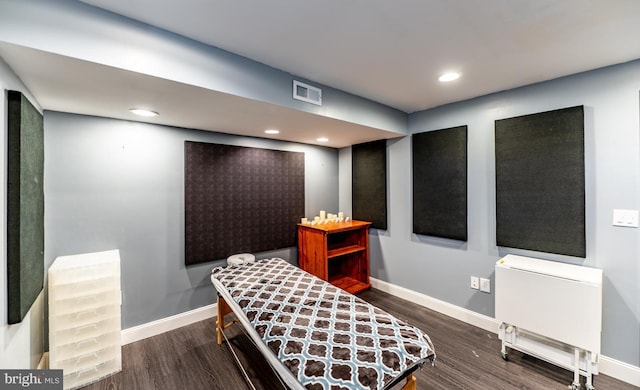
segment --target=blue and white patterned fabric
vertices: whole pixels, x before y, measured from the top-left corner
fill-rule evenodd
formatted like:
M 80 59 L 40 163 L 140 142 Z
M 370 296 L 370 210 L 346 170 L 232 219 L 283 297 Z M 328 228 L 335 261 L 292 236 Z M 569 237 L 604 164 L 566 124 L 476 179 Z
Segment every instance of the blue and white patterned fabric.
M 308 389 L 383 389 L 395 383 L 397 379 L 435 357 L 431 341 L 425 333 L 364 301 L 280 259 L 270 259 L 235 267 L 217 267 L 212 272 L 212 277 L 218 280 L 227 290 L 264 342 L 283 365 L 287 367 L 303 386 Z

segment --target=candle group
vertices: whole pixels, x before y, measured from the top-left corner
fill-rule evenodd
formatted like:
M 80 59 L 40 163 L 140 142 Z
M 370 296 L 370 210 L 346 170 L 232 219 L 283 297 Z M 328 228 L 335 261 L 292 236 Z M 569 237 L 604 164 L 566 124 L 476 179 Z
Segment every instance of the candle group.
M 301 224 L 305 224 L 305 225 L 309 224 L 311 225 L 324 224 L 332 222 L 338 222 L 349 221 L 349 217 L 345 217 L 345 213 L 341 211 L 337 213 L 339 214 L 328 213 L 324 210 L 320 210 L 318 215 L 314 216 L 312 220 L 305 217 L 301 218 Z

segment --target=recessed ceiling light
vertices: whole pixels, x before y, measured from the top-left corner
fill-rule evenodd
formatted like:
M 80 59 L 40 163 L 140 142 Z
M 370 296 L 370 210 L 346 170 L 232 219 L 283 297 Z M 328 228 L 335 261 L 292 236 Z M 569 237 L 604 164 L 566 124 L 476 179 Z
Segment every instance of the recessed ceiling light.
M 320 142 L 328 142 L 329 140 L 329 139 L 325 137 L 324 137 L 317 138 L 317 141 Z
M 265 133 L 268 134 L 279 134 L 280 132 L 279 130 L 273 129 L 272 129 L 265 130 Z
M 146 109 L 134 108 L 130 108 L 129 111 L 137 115 L 141 116 L 150 117 L 154 117 L 159 115 L 158 112 L 153 111 Z
M 448 82 L 453 81 L 459 78 L 460 76 L 460 74 L 456 72 L 449 72 L 440 76 L 438 80 L 441 82 Z

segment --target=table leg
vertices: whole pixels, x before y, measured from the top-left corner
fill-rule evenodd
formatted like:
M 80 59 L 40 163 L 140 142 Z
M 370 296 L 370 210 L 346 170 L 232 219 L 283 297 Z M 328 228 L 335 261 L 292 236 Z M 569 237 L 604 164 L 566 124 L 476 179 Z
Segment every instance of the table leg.
M 407 377 L 407 380 L 405 384 L 402 388 L 402 390 L 417 390 L 417 380 L 415 376 L 411 374 Z
M 218 346 L 222 344 L 223 337 L 222 333 L 224 329 L 233 324 L 233 322 L 229 324 L 225 324 L 224 317 L 233 311 L 231 309 L 222 296 L 218 296 L 217 301 L 217 310 L 216 329 Z

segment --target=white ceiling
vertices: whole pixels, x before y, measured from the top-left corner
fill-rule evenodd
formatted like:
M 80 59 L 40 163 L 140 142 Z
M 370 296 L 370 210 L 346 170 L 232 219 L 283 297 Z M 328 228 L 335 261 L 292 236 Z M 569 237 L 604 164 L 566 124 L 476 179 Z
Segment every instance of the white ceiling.
M 182 35 L 209 44 L 306 78 L 380 102 L 407 112 L 412 112 L 478 96 L 640 58 L 640 0 L 325 0 L 321 1 L 263 0 L 192 0 L 170 1 L 146 0 L 82 0 L 87 3 Z M 449 86 L 438 83 L 437 76 L 450 69 L 463 73 L 463 78 Z
M 156 0 L 83 0 L 83 2 L 235 53 L 302 77 L 388 105 L 408 113 L 597 68 L 640 58 L 640 0 L 325 0 L 321 1 L 203 0 L 162 1 Z M 264 125 L 279 127 L 283 132 L 278 139 L 317 144 L 315 137 L 326 134 L 331 140 L 328 146 L 339 147 L 391 136 L 388 132 L 195 87 L 40 51 L 0 43 L 0 55 L 18 74 L 45 109 L 72 112 L 134 120 L 121 112 L 135 99 L 156 99 L 161 112 L 172 112 L 171 116 L 149 120 L 170 125 L 264 137 Z M 461 79 L 447 84 L 438 83 L 437 76 L 450 69 L 462 73 Z M 195 105 L 175 112 L 176 102 L 203 102 Z M 158 96 L 168 96 L 170 100 L 159 100 Z M 55 65 L 60 72 L 48 71 Z M 163 111 L 164 104 L 174 109 Z M 213 114 L 210 107 L 219 107 Z

